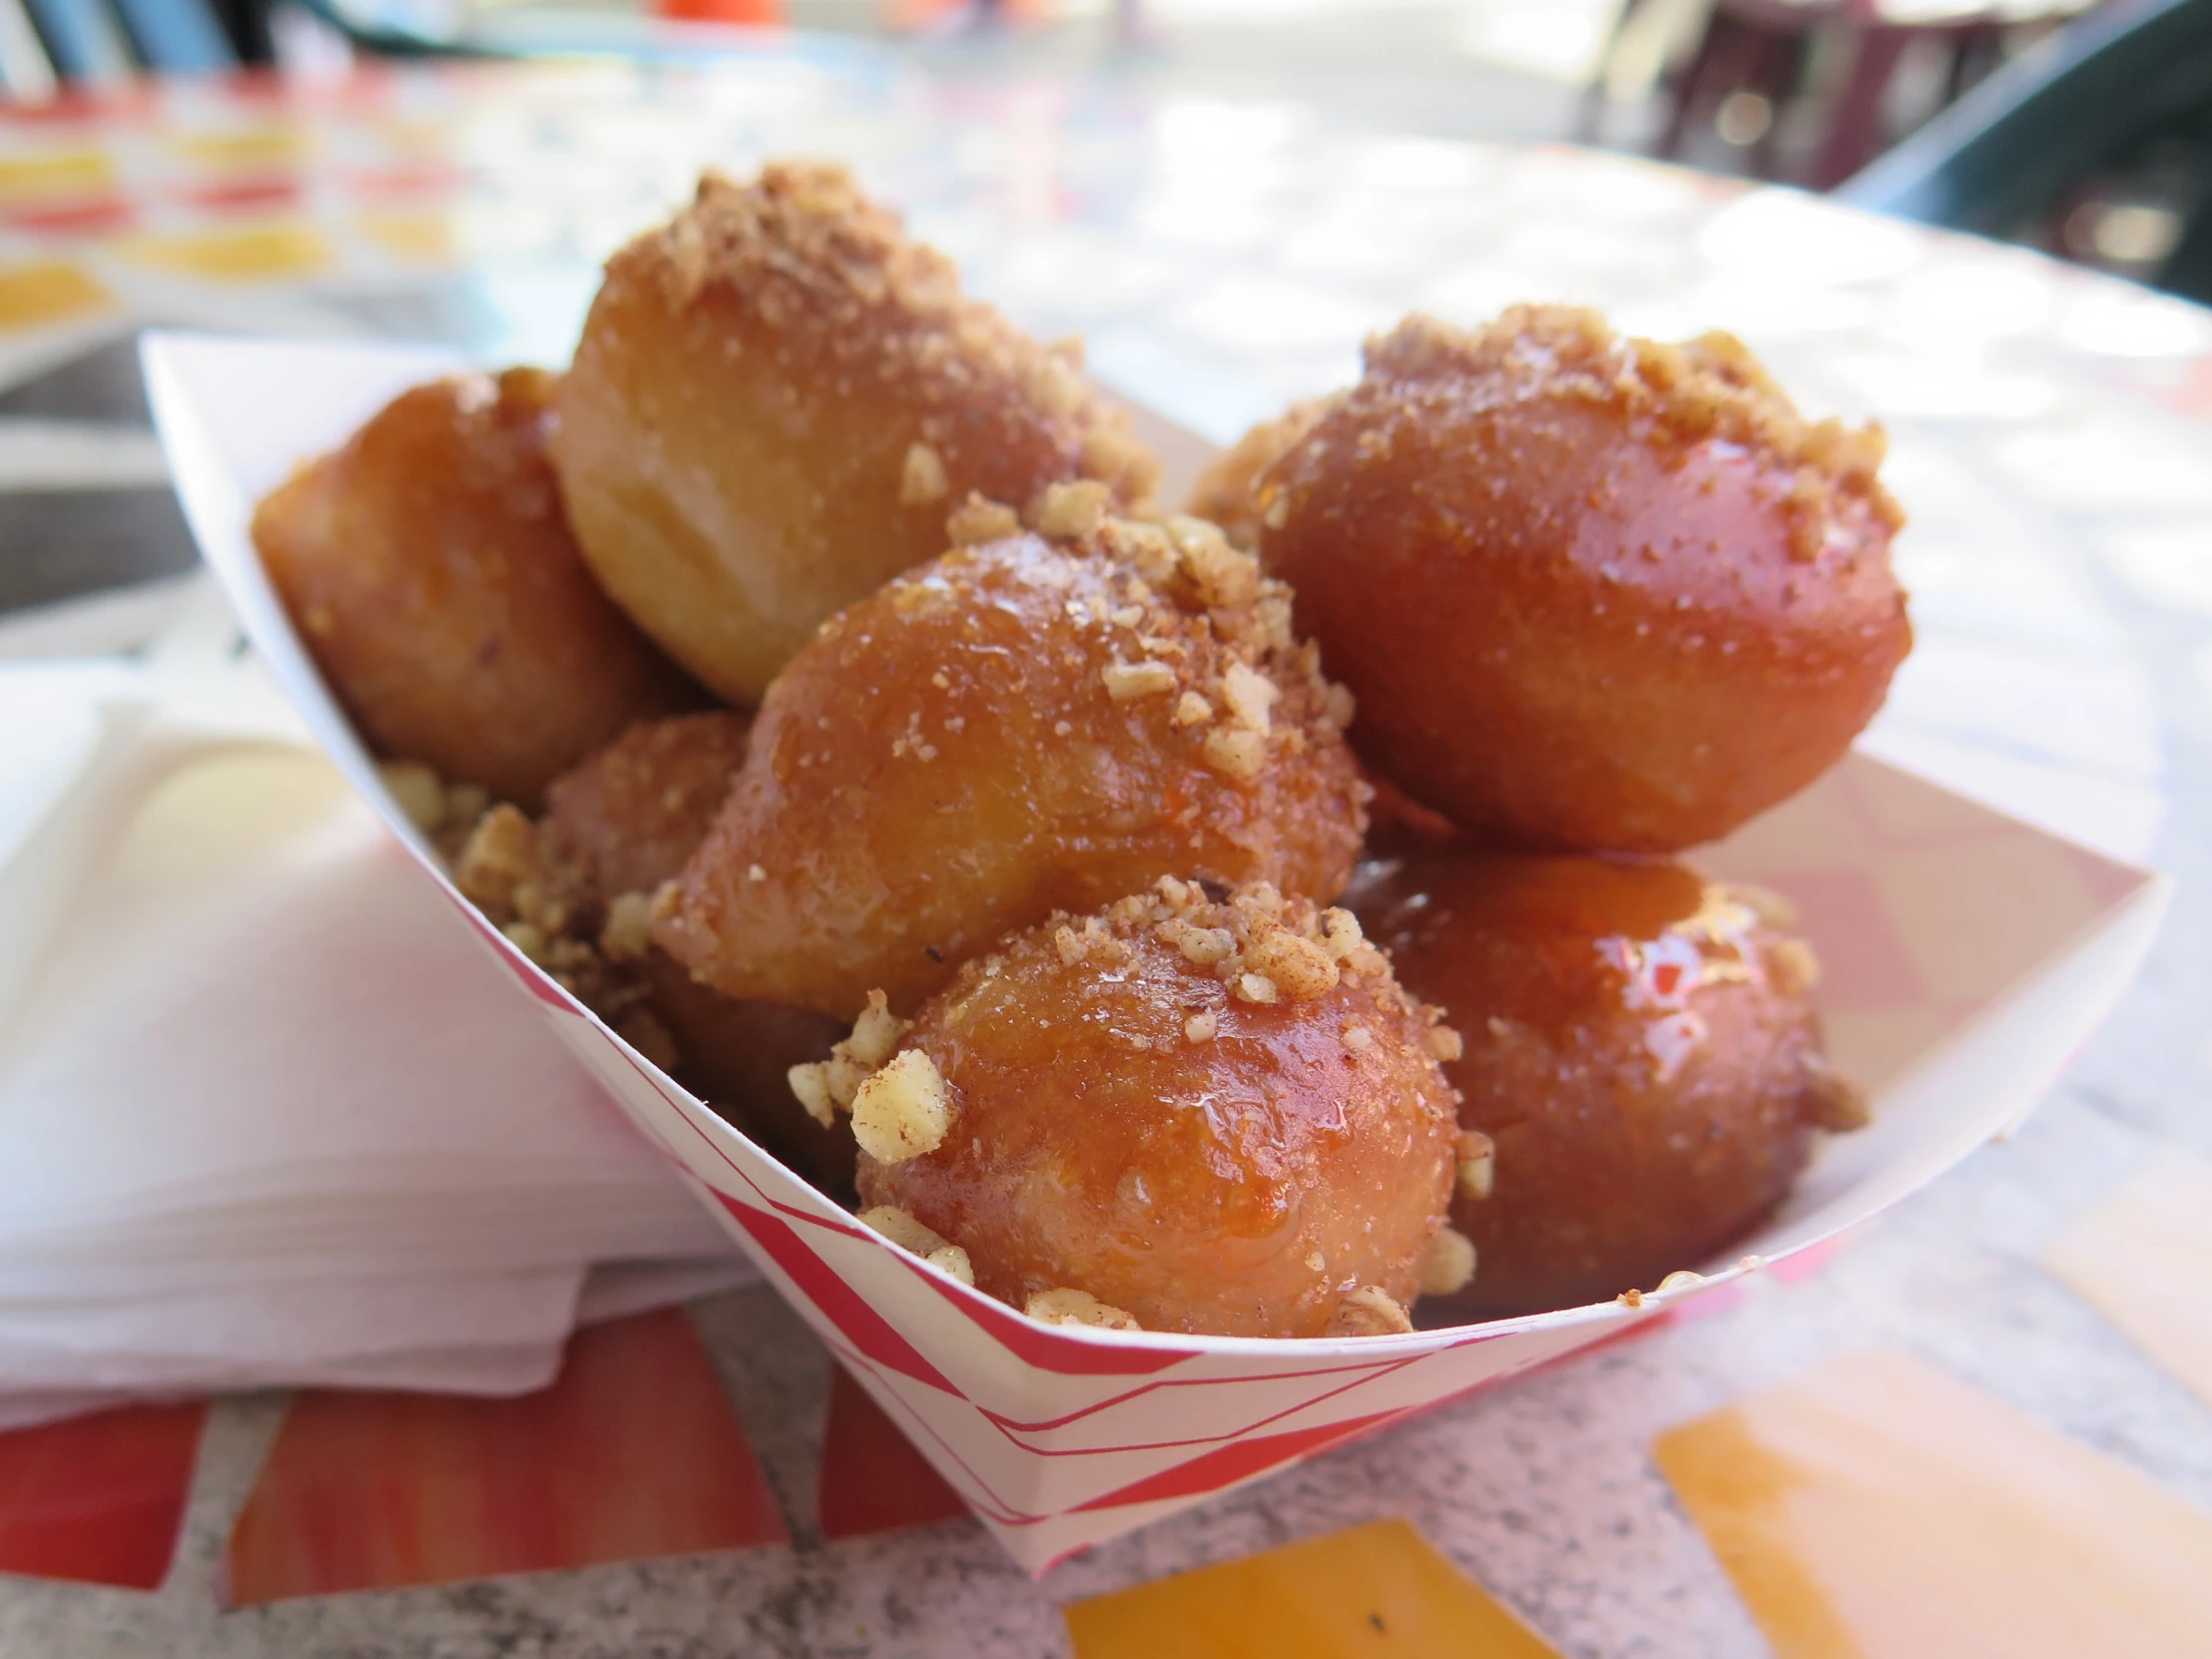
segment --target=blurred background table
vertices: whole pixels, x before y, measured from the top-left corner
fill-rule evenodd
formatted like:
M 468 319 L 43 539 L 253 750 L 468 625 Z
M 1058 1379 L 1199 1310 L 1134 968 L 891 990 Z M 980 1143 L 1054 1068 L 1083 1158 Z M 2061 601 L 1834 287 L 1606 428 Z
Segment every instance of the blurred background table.
M 0 620 L 15 651 L 143 633 L 192 561 L 138 394 L 133 335 L 144 325 L 444 339 L 490 359 L 563 360 L 607 252 L 685 197 L 702 164 L 738 171 L 785 152 L 841 158 L 963 267 L 970 284 L 1042 334 L 1082 331 L 1102 377 L 1215 437 L 1356 374 L 1361 336 L 1415 306 L 1468 322 L 1525 297 L 1601 303 L 1624 328 L 1672 337 L 1717 324 L 1744 333 L 1808 407 L 1885 419 L 1896 440 L 1890 476 L 1916 521 L 1899 548 L 1921 642 L 1870 742 L 1882 753 L 2107 850 L 2177 871 L 2179 904 L 2144 980 L 2026 1131 L 1871 1228 L 1807 1281 L 1765 1285 L 1742 1306 L 1464 1402 L 1103 1548 L 1032 1584 L 964 1523 L 825 1545 L 811 1519 L 829 1359 L 764 1290 L 697 1311 L 793 1526 L 795 1547 L 218 1613 L 212 1587 L 225 1538 L 281 1409 L 272 1397 L 226 1400 L 211 1421 L 176 1570 L 154 1596 L 0 1579 L 0 1652 L 530 1655 L 1062 1651 L 1056 1603 L 1377 1516 L 1404 1514 L 1567 1653 L 1757 1655 L 1765 1645 L 1647 1455 L 1652 1432 L 1826 1357 L 1874 1342 L 1910 1348 L 2212 1507 L 2212 1416 L 2034 1261 L 2060 1224 L 2166 1146 L 2212 1151 L 2205 1013 L 2212 991 L 2212 316 L 2194 306 L 2021 253 L 1880 220 L 1810 199 L 1590 152 L 1393 132 L 1291 102 L 1191 93 L 1109 73 L 947 73 L 849 44 L 800 37 L 734 46 L 712 64 L 372 65 L 317 79 L 136 83 L 0 119 Z

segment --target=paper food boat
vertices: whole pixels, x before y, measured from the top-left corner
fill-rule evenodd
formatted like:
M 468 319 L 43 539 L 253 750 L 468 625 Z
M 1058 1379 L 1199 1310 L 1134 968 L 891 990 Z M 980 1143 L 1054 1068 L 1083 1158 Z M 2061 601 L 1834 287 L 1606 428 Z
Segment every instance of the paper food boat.
M 640 1055 L 513 948 L 448 883 L 304 654 L 248 541 L 253 503 L 298 462 L 335 445 L 401 388 L 458 365 L 452 354 L 420 348 L 151 334 L 143 349 L 152 405 L 185 511 L 245 630 L 324 750 L 453 903 L 455 913 L 648 1136 L 679 1164 L 763 1272 L 1020 1562 L 1033 1569 L 1411 1413 L 1621 1333 L 1824 1241 L 1885 1209 L 2017 1121 L 2120 994 L 2148 947 L 2164 902 L 2164 883 L 1857 754 L 1808 793 L 1696 857 L 1712 873 L 1760 881 L 1795 899 L 1825 970 L 1820 991 L 1836 1061 L 1873 1091 L 1873 1125 L 1827 1142 L 1783 1211 L 1696 1282 L 1627 1302 L 1395 1337 L 1285 1342 L 1047 1329 L 943 1277 L 856 1224 Z M 1147 434 L 1197 445 L 1151 417 Z

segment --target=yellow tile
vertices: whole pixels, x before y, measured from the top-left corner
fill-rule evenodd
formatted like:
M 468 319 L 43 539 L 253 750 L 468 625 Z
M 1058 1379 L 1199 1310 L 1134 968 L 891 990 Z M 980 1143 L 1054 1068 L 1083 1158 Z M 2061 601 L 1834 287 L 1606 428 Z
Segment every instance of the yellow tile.
M 0 200 L 16 200 L 99 190 L 112 186 L 116 175 L 111 157 L 101 150 L 0 155 Z
M 218 280 L 250 280 L 309 275 L 324 271 L 334 262 L 331 250 L 320 234 L 306 225 L 285 223 L 239 229 L 141 238 L 124 245 L 123 252 L 133 261 L 176 274 Z
M 255 169 L 291 166 L 307 159 L 312 152 L 312 136 L 307 130 L 285 127 L 191 135 L 173 140 L 170 148 L 178 155 L 202 167 L 216 170 Z
M 2069 1225 L 2044 1253 L 2044 1264 L 2094 1306 L 2175 1377 L 2212 1404 L 2212 1163 L 2178 1150 L 2168 1150 Z
M 0 268 L 0 329 L 26 329 L 80 317 L 112 307 L 116 299 L 102 283 L 75 266 L 61 263 L 41 263 Z
M 1429 1545 L 1407 1522 L 1396 1520 L 1371 1524 L 1070 1605 L 1064 1611 L 1077 1659 L 1558 1659 L 1555 1651 Z
M 448 263 L 455 258 L 457 246 L 451 216 L 441 213 L 363 215 L 359 225 L 363 234 L 394 257 L 406 261 L 434 264 Z
M 2146 1477 L 1920 1362 L 1878 1350 L 1848 1357 L 1660 1436 L 1655 1456 L 1781 1659 L 2169 1659 L 2212 1652 L 2212 1519 Z

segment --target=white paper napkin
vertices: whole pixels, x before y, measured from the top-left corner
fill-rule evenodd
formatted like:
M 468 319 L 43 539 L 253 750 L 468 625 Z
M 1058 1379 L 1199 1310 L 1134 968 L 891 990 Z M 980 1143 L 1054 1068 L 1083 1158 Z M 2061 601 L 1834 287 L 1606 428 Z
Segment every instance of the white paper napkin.
M 511 1393 L 545 1383 L 575 1321 L 658 1305 L 751 1278 L 725 1233 L 556 1040 L 298 728 L 250 660 L 241 660 L 221 601 L 202 597 L 139 662 L 0 664 L 0 1426 L 143 1394 L 310 1382 Z

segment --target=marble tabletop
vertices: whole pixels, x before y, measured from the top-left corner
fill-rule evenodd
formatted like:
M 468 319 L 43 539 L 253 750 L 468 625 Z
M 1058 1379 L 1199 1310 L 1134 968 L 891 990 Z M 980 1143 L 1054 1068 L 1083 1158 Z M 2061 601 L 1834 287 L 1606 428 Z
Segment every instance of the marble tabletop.
M 1145 99 L 1094 81 L 948 85 L 870 55 L 739 57 L 702 72 L 615 65 L 377 73 L 294 98 L 177 87 L 70 120 L 0 120 L 0 638 L 131 636 L 191 562 L 135 387 L 129 336 L 144 323 L 448 339 L 491 358 L 562 359 L 607 251 L 685 196 L 698 170 L 791 153 L 841 158 L 963 266 L 969 283 L 1040 333 L 1082 332 L 1102 377 L 1215 437 L 1356 373 L 1361 336 L 1413 307 L 1474 321 L 1519 298 L 1588 300 L 1639 333 L 1741 332 L 1808 408 L 1883 419 L 1895 441 L 1888 476 L 1914 518 L 1898 550 L 1920 641 L 1868 743 L 1885 757 L 2179 882 L 2172 916 L 2138 984 L 2024 1129 L 1855 1236 L 1824 1270 L 1793 1285 L 1764 1282 L 1738 1307 L 1458 1403 L 1104 1546 L 1033 1582 L 967 1523 L 825 1545 L 809 1520 L 830 1359 L 764 1288 L 701 1305 L 696 1313 L 795 1530 L 792 1547 L 219 1612 L 213 1587 L 225 1536 L 282 1408 L 275 1395 L 225 1399 L 210 1421 L 177 1568 L 154 1595 L 0 1578 L 0 1653 L 431 1656 L 1048 1654 L 1066 1651 L 1059 1603 L 1365 1519 L 1402 1514 L 1569 1655 L 1761 1655 L 1768 1648 L 1648 1454 L 1652 1433 L 1830 1356 L 1879 1342 L 1913 1351 L 2212 1507 L 2212 1413 L 2035 1262 L 2060 1225 L 2168 1146 L 2212 1153 L 2212 313 L 2013 251 L 1594 152 L 1485 146 L 1341 129 L 1294 105 Z

